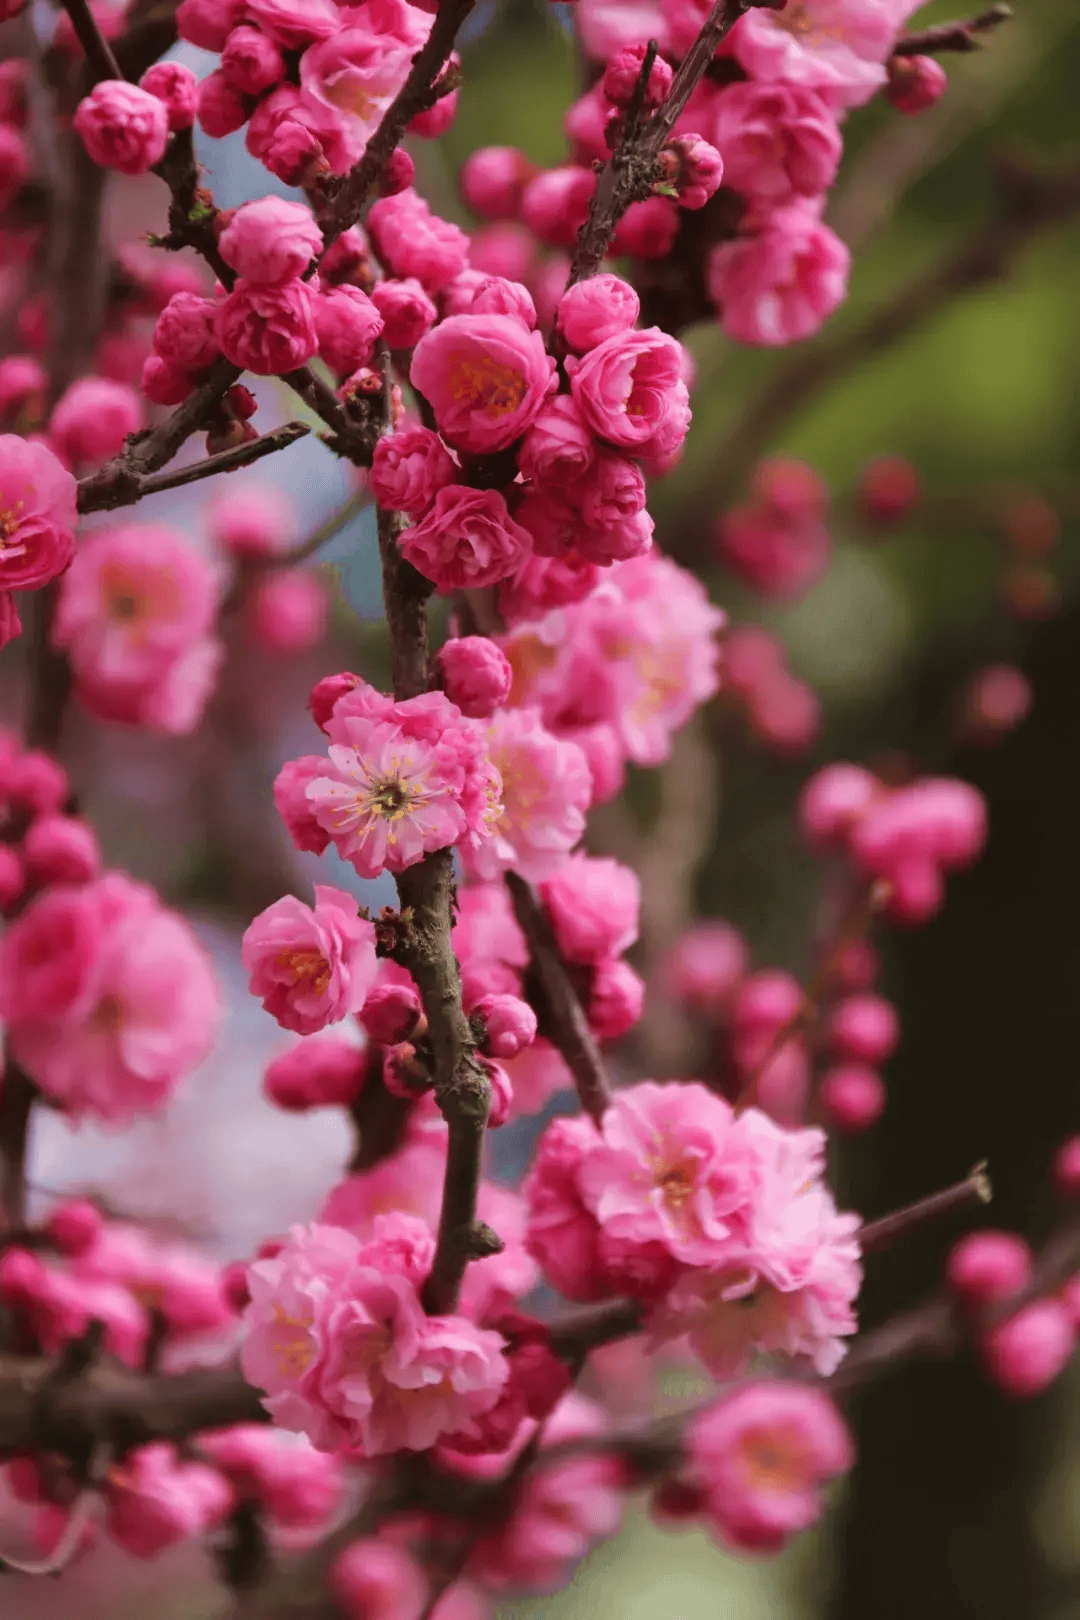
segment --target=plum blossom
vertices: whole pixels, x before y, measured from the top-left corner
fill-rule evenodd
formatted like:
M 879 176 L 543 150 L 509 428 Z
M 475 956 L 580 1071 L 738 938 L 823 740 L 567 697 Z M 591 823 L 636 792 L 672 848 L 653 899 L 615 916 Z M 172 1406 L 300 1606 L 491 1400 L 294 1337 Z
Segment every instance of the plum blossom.
M 442 435 L 456 448 L 476 454 L 486 454 L 512 444 L 539 414 L 547 397 L 557 386 L 555 362 L 546 352 L 541 334 L 529 331 L 511 314 L 453 315 L 432 329 L 416 346 L 410 368 L 411 381 L 430 403 Z
M 593 791 L 587 760 L 576 744 L 556 737 L 545 728 L 536 709 L 514 709 L 498 711 L 485 728 L 488 754 L 502 781 L 502 803 L 490 838 L 464 851 L 465 864 L 471 876 L 486 881 L 506 870 L 513 869 L 528 880 L 538 880 L 557 871 L 581 836 Z
M 508 578 L 524 563 L 533 548 L 530 532 L 510 516 L 504 495 L 496 489 L 478 490 L 464 485 L 446 484 L 439 488 L 421 520 L 400 535 L 400 549 L 408 561 L 444 592 L 487 587 Z
M 756 8 L 740 18 L 728 36 L 727 47 L 751 79 L 808 86 L 826 93 L 838 107 L 855 107 L 867 102 L 886 81 L 884 64 L 903 22 L 918 6 L 921 0 L 790 0 L 777 11 Z
M 44 444 L 30 442 L 12 433 L 0 435 L 0 589 L 5 591 L 31 589 L 45 584 L 62 572 L 74 554 L 74 533 L 77 521 L 75 478 Z
M 815 205 L 799 203 L 770 213 L 760 232 L 718 245 L 710 255 L 707 277 L 709 293 L 719 308 L 722 328 L 731 338 L 754 346 L 782 346 L 811 336 L 844 299 L 850 267 L 850 251 L 833 231 L 820 222 Z
M 243 964 L 251 976 L 251 990 L 282 1026 L 308 1036 L 351 1013 L 359 1012 L 377 973 L 374 924 L 358 916 L 355 902 L 344 892 L 326 885 L 316 885 L 314 910 L 292 896 L 284 896 L 255 918 L 244 934 L 241 953 Z

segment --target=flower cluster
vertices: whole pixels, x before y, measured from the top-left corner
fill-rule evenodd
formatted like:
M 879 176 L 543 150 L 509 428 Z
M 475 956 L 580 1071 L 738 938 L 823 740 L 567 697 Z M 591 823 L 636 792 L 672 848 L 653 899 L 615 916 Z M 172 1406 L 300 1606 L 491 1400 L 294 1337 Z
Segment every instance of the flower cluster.
M 799 597 L 816 584 L 828 567 L 832 543 L 823 522 L 828 492 L 810 467 L 784 457 L 760 463 L 753 478 L 751 499 L 723 514 L 716 528 L 716 547 L 721 561 L 737 576 L 771 598 Z
M 808 1357 L 819 1371 L 832 1371 L 844 1353 L 843 1338 L 856 1329 L 853 1304 L 861 1278 L 856 1216 L 838 1214 L 823 1179 L 824 1135 L 818 1130 L 786 1130 L 752 1107 L 736 1118 L 727 1103 L 698 1083 L 641 1083 L 618 1093 L 597 1132 L 591 1124 L 578 1118 L 554 1121 L 542 1137 L 523 1187 L 529 1204 L 528 1243 L 550 1283 L 573 1300 L 590 1300 L 628 1292 L 649 1307 L 651 1332 L 658 1341 L 685 1335 L 706 1366 L 722 1377 L 738 1371 L 755 1349 Z

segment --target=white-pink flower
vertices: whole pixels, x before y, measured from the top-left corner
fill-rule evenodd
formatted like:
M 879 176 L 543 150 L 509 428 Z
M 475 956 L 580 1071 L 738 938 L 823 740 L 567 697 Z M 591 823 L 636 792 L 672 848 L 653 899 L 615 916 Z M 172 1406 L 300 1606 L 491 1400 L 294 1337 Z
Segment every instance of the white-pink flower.
M 251 990 L 283 1027 L 307 1036 L 361 1009 L 377 973 L 374 924 L 358 915 L 356 902 L 342 890 L 316 884 L 314 910 L 292 896 L 284 896 L 258 915 L 244 933 L 241 956 L 244 966 L 251 976 Z
M 473 878 L 490 879 L 511 868 L 530 881 L 549 877 L 565 860 L 582 835 L 592 794 L 592 779 L 584 753 L 575 743 L 558 738 L 546 729 L 536 709 L 508 709 L 497 712 L 487 726 L 487 751 L 502 781 L 502 806 L 491 837 L 465 852 L 466 867 Z

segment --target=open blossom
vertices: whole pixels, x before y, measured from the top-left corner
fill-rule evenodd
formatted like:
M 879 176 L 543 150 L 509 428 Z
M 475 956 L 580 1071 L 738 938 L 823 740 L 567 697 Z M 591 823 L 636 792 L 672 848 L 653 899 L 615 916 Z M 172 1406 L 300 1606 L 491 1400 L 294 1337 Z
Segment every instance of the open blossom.
M 316 1451 L 305 1438 L 264 1424 L 244 1423 L 198 1434 L 198 1450 L 226 1477 L 237 1497 L 256 1501 L 266 1512 L 277 1529 L 304 1529 L 322 1526 L 340 1504 L 345 1483 L 343 1466 L 339 1458 Z
M 418 523 L 402 532 L 399 548 L 407 560 L 444 592 L 495 585 L 513 574 L 529 556 L 533 546 L 529 532 L 511 517 L 504 497 L 497 489 L 477 490 L 465 485 L 447 484 L 438 490 L 432 503 Z
M 272 1259 L 257 1261 L 249 1270 L 250 1299 L 241 1361 L 247 1379 L 267 1392 L 265 1404 L 277 1423 L 304 1431 L 320 1450 L 350 1448 L 357 1457 L 373 1457 L 399 1450 L 426 1450 L 442 1435 L 457 1432 L 495 1405 L 508 1373 L 501 1337 L 461 1316 L 426 1316 L 420 1304 L 417 1281 L 399 1268 L 409 1249 L 398 1251 L 391 1241 L 402 1217 L 379 1216 L 370 1244 L 343 1229 L 325 1226 L 293 1227 L 286 1243 Z
M 655 328 L 621 331 L 603 341 L 570 367 L 572 394 L 585 419 L 600 438 L 647 458 L 656 444 L 672 432 L 678 444 L 685 436 L 690 420 L 687 388 L 682 376 L 683 362 L 682 349 L 676 340 Z
M 766 201 L 773 206 L 784 206 L 799 197 L 816 197 L 829 188 L 835 178 L 842 151 L 842 141 L 833 111 L 818 92 L 800 85 L 751 81 L 727 86 L 716 102 L 716 115 L 710 137 L 724 159 L 724 183 L 744 195 Z
M 583 354 L 609 338 L 634 327 L 640 312 L 640 302 L 636 293 L 629 283 L 614 275 L 605 273 L 578 282 L 563 294 L 558 303 L 557 329 L 573 352 Z
M 784 82 L 823 90 L 841 108 L 865 104 L 886 81 L 884 64 L 903 22 L 918 6 L 920 0 L 870 0 L 789 0 L 777 11 L 756 8 L 738 19 L 727 40 L 728 48 L 752 80 Z
M 456 471 L 455 463 L 437 433 L 420 426 L 404 426 L 380 438 L 375 447 L 370 475 L 371 488 L 377 500 L 389 510 L 404 512 L 415 519 L 421 517 L 442 487 L 452 480 Z
M 537 417 L 546 399 L 558 385 L 554 361 L 546 352 L 541 334 L 528 331 L 513 315 L 453 315 L 432 329 L 417 345 L 410 367 L 410 380 L 430 403 L 442 435 L 455 447 L 476 454 L 485 454 L 511 445 Z
M 760 1380 L 721 1399 L 691 1421 L 685 1444 L 692 1475 L 704 1493 L 703 1516 L 724 1543 L 735 1547 L 764 1552 L 778 1551 L 791 1536 L 815 1523 L 823 1511 L 821 1488 L 831 1478 L 848 1471 L 854 1463 L 854 1442 L 841 1416 L 824 1392 L 792 1382 Z
M 233 1506 L 233 1492 L 222 1474 L 205 1463 L 179 1457 L 174 1447 L 160 1441 L 130 1451 L 121 1463 L 112 1465 L 105 1480 L 106 1527 L 111 1537 L 136 1557 L 149 1558 L 222 1522 Z
M 468 263 L 469 239 L 458 227 L 432 214 L 426 202 L 410 187 L 393 196 L 381 198 L 371 207 L 366 224 L 380 258 L 392 275 L 403 278 L 415 277 L 429 294 L 437 291 L 460 274 Z
M 536 709 L 509 709 L 496 712 L 486 729 L 488 754 L 502 782 L 502 804 L 490 838 L 463 852 L 469 875 L 488 880 L 511 868 L 530 881 L 548 877 L 561 866 L 584 831 L 585 817 L 593 793 L 590 773 L 584 754 L 575 744 L 556 737 L 546 730 Z
M 47 447 L 11 434 L 0 435 L 0 589 L 6 591 L 32 589 L 45 584 L 62 572 L 73 555 L 76 522 L 76 480 Z
M 374 924 L 358 916 L 355 902 L 344 891 L 316 884 L 314 911 L 293 896 L 286 896 L 272 904 L 250 924 L 243 937 L 241 959 L 251 978 L 251 990 L 282 1026 L 305 1036 L 360 1010 L 376 975 Z
M 328 38 L 304 52 L 300 65 L 301 88 L 307 101 L 336 115 L 345 122 L 354 162 L 362 155 L 364 148 L 408 74 L 411 58 L 425 38 L 426 28 L 411 28 L 412 40 L 395 36 L 392 32 L 374 29 L 369 22 L 367 26 L 337 27 Z M 411 7 L 399 6 L 396 14 L 420 20 L 420 14 Z M 361 20 L 369 13 L 365 7 L 348 14 Z
M 323 235 L 307 207 L 296 202 L 273 196 L 240 205 L 218 238 L 221 257 L 243 278 L 251 284 L 277 285 L 298 278 L 323 248 Z
M 233 364 L 259 374 L 271 375 L 287 372 L 305 364 L 318 350 L 318 340 L 311 294 L 305 282 L 294 280 L 279 286 L 267 286 L 240 279 L 218 306 L 215 325 L 216 337 L 222 352 Z
M 570 962 L 594 964 L 621 954 L 637 939 L 641 884 L 635 872 L 614 859 L 575 854 L 541 886 L 541 894 L 563 956 Z
M 597 449 L 593 436 L 581 416 L 572 398 L 567 395 L 555 395 L 545 405 L 526 433 L 518 454 L 518 466 L 524 478 L 542 484 L 549 479 L 563 484 L 585 473 L 594 461 Z
M 128 175 L 142 174 L 159 162 L 164 153 L 169 131 L 168 115 L 164 103 L 146 90 L 113 77 L 99 82 L 79 104 L 74 120 L 75 128 L 94 162 Z
M 164 1104 L 180 1078 L 202 1060 L 212 1044 L 218 1013 L 218 991 L 205 954 L 183 919 L 160 905 L 152 889 L 116 872 L 73 889 L 54 887 L 39 897 L 7 932 L 0 947 L 0 1009 L 16 1059 L 52 1099 L 77 1119 L 87 1113 L 119 1123 Z
M 833 231 L 821 223 L 813 206 L 799 204 L 772 211 L 760 232 L 718 245 L 710 255 L 707 280 L 710 295 L 720 308 L 722 329 L 732 338 L 751 345 L 779 346 L 811 336 L 842 302 L 846 292 L 850 263 L 850 251 Z

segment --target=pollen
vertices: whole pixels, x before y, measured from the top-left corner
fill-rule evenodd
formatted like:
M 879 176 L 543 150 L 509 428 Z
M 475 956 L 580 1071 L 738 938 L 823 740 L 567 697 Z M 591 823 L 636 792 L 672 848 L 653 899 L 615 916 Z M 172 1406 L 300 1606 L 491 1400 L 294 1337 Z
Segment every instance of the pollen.
M 456 350 L 448 357 L 448 371 L 451 396 L 455 404 L 472 406 L 493 420 L 518 410 L 527 390 L 526 378 L 517 368 L 500 362 L 490 355 L 469 350 Z

